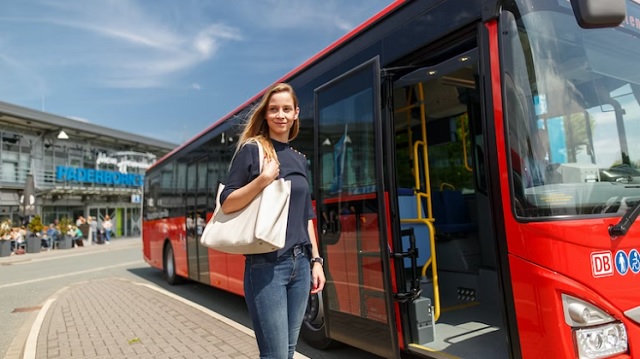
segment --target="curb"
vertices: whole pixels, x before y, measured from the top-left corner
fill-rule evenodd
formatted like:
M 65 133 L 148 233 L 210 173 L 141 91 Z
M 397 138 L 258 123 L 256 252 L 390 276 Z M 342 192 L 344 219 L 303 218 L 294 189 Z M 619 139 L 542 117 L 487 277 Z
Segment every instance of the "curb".
M 36 355 L 37 343 L 40 331 L 46 315 L 51 305 L 57 298 L 49 298 L 45 303 L 42 308 L 39 312 L 34 322 L 30 332 L 27 338 L 23 353 L 23 359 L 33 359 Z

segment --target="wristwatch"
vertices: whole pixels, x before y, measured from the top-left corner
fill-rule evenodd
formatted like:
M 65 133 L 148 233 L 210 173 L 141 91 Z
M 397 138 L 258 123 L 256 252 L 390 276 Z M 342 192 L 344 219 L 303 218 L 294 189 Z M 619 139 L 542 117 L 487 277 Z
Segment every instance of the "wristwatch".
M 321 257 L 315 257 L 310 260 L 311 263 L 318 263 L 322 266 L 323 266 L 324 262 L 323 258 Z

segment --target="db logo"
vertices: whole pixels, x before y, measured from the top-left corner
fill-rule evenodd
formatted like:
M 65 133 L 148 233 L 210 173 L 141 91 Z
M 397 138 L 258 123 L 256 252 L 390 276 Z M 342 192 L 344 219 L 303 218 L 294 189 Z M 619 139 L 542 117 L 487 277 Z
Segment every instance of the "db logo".
M 609 250 L 604 252 L 595 252 L 591 254 L 591 262 L 592 272 L 594 277 L 601 277 L 613 275 L 614 267 L 612 261 L 612 254 Z

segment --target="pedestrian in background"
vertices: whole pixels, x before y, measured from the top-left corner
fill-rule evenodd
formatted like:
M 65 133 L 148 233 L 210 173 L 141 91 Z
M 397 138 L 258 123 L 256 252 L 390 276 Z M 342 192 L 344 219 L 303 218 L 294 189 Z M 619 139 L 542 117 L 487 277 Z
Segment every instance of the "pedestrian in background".
M 92 216 L 87 217 L 89 221 L 90 231 L 91 240 L 94 244 L 98 242 L 97 234 L 98 224 L 96 218 Z
M 72 226 L 72 230 L 69 232 L 72 237 L 73 243 L 74 243 L 74 247 L 83 247 L 83 234 L 80 228 L 76 226 Z
M 90 225 L 84 217 L 81 218 L 81 223 L 78 227 L 82 233 L 83 241 L 87 241 L 87 245 L 91 245 L 90 236 Z
M 112 223 L 109 215 L 107 214 L 106 214 L 102 222 L 102 227 L 105 233 L 105 244 L 110 244 L 111 235 L 112 229 Z
M 25 245 L 26 247 L 25 240 L 25 235 L 22 233 L 21 228 L 15 227 L 13 227 L 11 233 L 10 237 L 11 239 L 11 245 L 13 253 L 17 253 L 20 249 L 24 250 Z M 24 252 L 20 252 L 19 254 L 24 254 Z
M 60 236 L 60 234 L 57 228 L 53 222 L 51 223 L 50 223 L 48 228 L 46 232 L 46 234 L 48 245 L 48 249 L 54 248 L 53 247 L 54 243 L 58 241 Z
M 245 298 L 253 323 L 261 359 L 274 359 L 293 358 L 310 293 L 317 293 L 324 288 L 325 277 L 318 249 L 313 221 L 314 216 L 307 177 L 307 161 L 305 156 L 292 148 L 289 144 L 299 133 L 299 110 L 297 97 L 289 84 L 280 83 L 270 87 L 252 113 L 242 133 L 220 200 L 224 213 L 231 213 L 246 207 L 265 187 L 279 177 L 291 181 L 291 194 L 285 245 L 282 249 L 270 253 L 245 255 L 244 290 Z M 265 154 L 262 173 L 260 167 L 259 152 L 255 141 L 261 141 Z

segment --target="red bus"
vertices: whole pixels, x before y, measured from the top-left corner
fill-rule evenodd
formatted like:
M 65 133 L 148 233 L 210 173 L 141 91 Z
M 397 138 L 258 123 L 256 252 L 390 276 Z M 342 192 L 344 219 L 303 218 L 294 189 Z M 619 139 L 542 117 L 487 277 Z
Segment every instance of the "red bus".
M 407 355 L 428 358 L 640 358 L 640 224 L 633 224 L 640 209 L 640 5 L 637 1 L 567 0 L 426 0 L 393 2 L 375 16 L 279 80 L 293 84 L 300 100 L 300 135 L 291 145 L 307 155 L 321 251 L 328 283 L 322 294 L 310 297 L 301 338 L 319 349 L 339 341 L 390 359 Z M 216 185 L 225 179 L 241 124 L 262 94 L 258 94 L 160 160 L 145 175 L 143 249 L 147 263 L 162 270 L 171 284 L 186 278 L 242 295 L 243 257 L 209 250 L 199 244 L 199 234 L 213 211 Z

